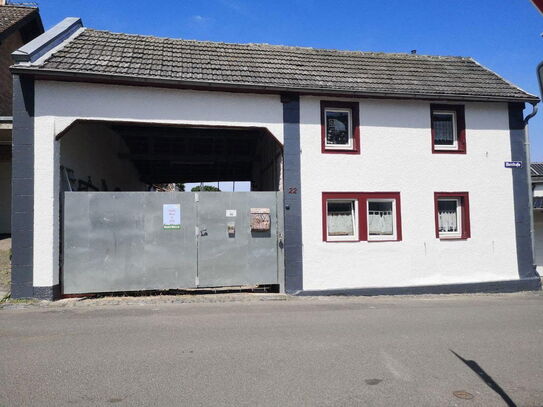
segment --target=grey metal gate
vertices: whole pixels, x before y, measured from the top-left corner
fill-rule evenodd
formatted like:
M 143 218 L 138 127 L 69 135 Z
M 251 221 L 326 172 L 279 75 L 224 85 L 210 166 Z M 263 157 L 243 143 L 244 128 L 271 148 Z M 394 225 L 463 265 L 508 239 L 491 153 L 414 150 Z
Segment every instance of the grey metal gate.
M 66 192 L 64 196 L 63 219 L 63 249 L 62 278 L 64 294 L 208 287 L 277 284 L 280 228 L 277 213 L 281 192 L 205 192 L 201 193 L 175 192 Z

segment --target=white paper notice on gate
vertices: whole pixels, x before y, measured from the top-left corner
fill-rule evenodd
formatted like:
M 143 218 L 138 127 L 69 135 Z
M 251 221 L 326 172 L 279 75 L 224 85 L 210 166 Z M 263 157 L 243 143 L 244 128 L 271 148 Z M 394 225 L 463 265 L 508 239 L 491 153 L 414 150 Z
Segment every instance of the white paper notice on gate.
M 181 221 L 180 204 L 163 204 L 163 229 L 180 229 Z

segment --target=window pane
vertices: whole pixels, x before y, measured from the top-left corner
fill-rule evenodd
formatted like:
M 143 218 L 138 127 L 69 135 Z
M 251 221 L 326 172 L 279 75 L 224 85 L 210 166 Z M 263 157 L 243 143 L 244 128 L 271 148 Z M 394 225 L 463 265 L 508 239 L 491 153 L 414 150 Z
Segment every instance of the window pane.
M 439 232 L 451 233 L 452 232 L 458 232 L 458 218 L 457 214 L 458 202 L 455 200 L 438 200 L 438 210 L 439 228 Z
M 327 218 L 328 236 L 354 236 L 354 202 L 327 202 L 328 211 Z
M 455 141 L 453 121 L 454 116 L 451 114 L 444 114 L 434 113 L 433 116 L 434 143 L 436 145 L 446 145 L 453 146 Z
M 393 202 L 376 202 L 368 201 L 368 227 L 369 235 L 393 235 Z
M 343 111 L 339 112 L 335 111 L 326 111 L 326 143 L 336 145 L 349 145 L 349 111 Z

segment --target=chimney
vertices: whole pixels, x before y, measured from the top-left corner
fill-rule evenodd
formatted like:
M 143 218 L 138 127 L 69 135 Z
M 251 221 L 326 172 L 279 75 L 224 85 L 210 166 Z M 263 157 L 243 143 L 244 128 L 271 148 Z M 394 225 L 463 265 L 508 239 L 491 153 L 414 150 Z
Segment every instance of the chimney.
M 417 52 L 416 48 L 415 50 L 414 48 L 412 51 L 411 49 L 411 54 L 416 54 Z
M 6 0 L 0 0 L 0 6 L 5 5 L 6 4 Z

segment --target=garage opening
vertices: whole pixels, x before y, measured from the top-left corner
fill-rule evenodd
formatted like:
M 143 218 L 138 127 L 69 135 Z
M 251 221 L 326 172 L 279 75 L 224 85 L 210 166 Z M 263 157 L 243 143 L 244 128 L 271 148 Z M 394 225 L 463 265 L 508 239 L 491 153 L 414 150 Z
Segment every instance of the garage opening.
M 176 126 L 134 123 L 79 122 L 60 135 L 61 217 L 61 286 L 64 294 L 167 290 L 219 287 L 278 287 L 282 251 L 282 184 L 283 150 L 281 144 L 264 128 Z M 247 185 L 244 192 L 183 192 L 185 184 L 234 182 Z
M 283 147 L 268 130 L 263 128 L 177 126 L 113 123 L 79 122 L 63 133 L 60 138 L 62 190 L 67 191 L 137 191 L 162 190 L 159 186 L 172 184 L 233 182 L 243 185 L 245 190 L 256 191 L 282 191 Z

